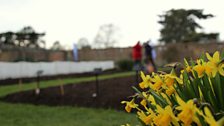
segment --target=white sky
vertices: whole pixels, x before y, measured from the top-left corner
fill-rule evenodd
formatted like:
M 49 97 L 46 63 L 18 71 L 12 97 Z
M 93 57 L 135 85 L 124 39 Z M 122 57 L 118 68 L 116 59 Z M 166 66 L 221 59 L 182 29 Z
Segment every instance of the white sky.
M 50 47 L 54 41 L 59 40 L 62 44 L 67 46 L 67 48 L 72 48 L 72 43 L 77 42 L 81 37 L 85 37 L 92 43 L 100 25 L 111 23 L 119 27 L 120 40 L 117 46 L 130 46 L 136 43 L 137 40 L 144 41 L 150 39 L 156 43 L 160 35 L 159 30 L 162 27 L 156 22 L 159 20 L 158 15 L 163 13 L 165 11 L 174 8 L 197 9 L 204 9 L 206 13 L 212 13 L 217 17 L 198 22 L 204 27 L 204 32 L 220 32 L 220 39 L 224 39 L 224 9 L 222 0 L 0 0 L 0 32 L 4 32 L 9 30 L 16 31 L 20 29 L 24 26 L 30 25 L 39 32 L 46 32 L 45 39 L 47 43 L 47 47 Z

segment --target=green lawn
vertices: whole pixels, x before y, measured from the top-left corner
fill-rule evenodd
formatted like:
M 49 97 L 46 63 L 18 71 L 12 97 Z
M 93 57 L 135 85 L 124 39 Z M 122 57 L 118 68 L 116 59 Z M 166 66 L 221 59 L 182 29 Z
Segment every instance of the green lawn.
M 12 104 L 4 103 L 0 102 L 0 125 L 3 126 L 118 126 L 127 122 L 133 124 L 137 125 L 137 119 L 134 115 L 116 111 L 112 110 L 94 109 L 87 108 L 69 107 L 59 107 L 37 106 L 32 105 L 16 104 Z
M 114 110 L 94 109 L 90 108 L 70 107 L 64 106 L 66 107 L 58 107 L 40 106 L 21 104 L 12 104 L 8 103 L 0 102 L 0 125 L 3 126 L 118 126 L 122 124 L 130 123 L 137 126 L 138 122 L 135 115 L 124 113 L 126 112 L 119 112 Z M 18 85 L 11 85 L 9 86 L 4 86 L 0 87 L 0 95 L 1 97 L 8 94 L 20 91 L 21 90 Z M 81 78 L 77 78 L 63 79 L 62 81 L 64 84 L 91 81 L 95 79 L 94 77 L 85 77 Z M 112 78 L 129 76 L 135 74 L 131 72 L 127 72 L 125 73 L 121 73 L 101 76 L 100 79 L 107 79 Z M 56 86 L 60 84 L 57 80 L 51 80 L 49 81 L 45 81 L 41 82 L 41 88 L 51 87 L 52 86 Z M 35 83 L 30 83 L 28 84 L 24 84 L 22 87 L 23 90 L 30 90 L 35 88 Z

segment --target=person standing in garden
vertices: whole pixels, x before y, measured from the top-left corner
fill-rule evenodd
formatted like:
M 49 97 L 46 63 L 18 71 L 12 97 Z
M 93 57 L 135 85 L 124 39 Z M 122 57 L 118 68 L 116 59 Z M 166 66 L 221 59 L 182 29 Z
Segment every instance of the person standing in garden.
M 73 46 L 73 53 L 74 61 L 77 62 L 78 62 L 78 51 L 77 44 L 74 43 Z
M 136 83 L 140 82 L 137 80 L 139 80 L 138 77 L 139 75 L 138 74 L 141 69 L 142 54 L 142 47 L 140 43 L 140 41 L 138 41 L 136 45 L 133 47 L 132 52 L 132 56 L 134 63 L 134 69 L 136 72 Z
M 154 61 L 156 57 L 156 53 L 152 46 L 150 44 L 150 40 L 148 41 L 144 44 L 145 54 L 146 71 L 149 73 L 151 73 L 157 71 L 156 66 Z
M 132 55 L 134 62 L 135 66 L 140 66 L 141 65 L 142 55 L 142 47 L 139 41 L 138 41 L 136 45 L 133 47 L 132 51 Z

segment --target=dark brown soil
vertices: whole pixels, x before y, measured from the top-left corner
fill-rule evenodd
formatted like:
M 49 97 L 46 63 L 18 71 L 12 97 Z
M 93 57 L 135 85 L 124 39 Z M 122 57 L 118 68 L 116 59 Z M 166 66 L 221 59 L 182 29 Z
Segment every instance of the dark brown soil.
M 93 93 L 95 93 L 95 82 L 88 82 L 77 84 L 69 84 L 64 86 L 64 90 L 65 92 L 63 96 L 62 96 L 60 91 L 60 87 L 54 87 L 43 89 L 41 89 L 40 93 L 37 97 L 37 94 L 36 96 L 34 90 L 30 91 L 27 91 L 9 95 L 3 98 L 0 100 L 12 103 L 28 103 L 38 105 L 60 106 L 64 105 L 73 106 L 89 107 L 100 108 L 111 108 L 121 110 L 123 110 L 124 105 L 121 105 L 120 101 L 124 100 L 128 100 L 127 97 L 133 95 L 135 91 L 130 87 L 132 86 L 136 86 L 134 76 L 130 76 L 130 77 L 121 78 L 117 78 L 99 81 L 99 95 L 96 97 L 92 97 Z

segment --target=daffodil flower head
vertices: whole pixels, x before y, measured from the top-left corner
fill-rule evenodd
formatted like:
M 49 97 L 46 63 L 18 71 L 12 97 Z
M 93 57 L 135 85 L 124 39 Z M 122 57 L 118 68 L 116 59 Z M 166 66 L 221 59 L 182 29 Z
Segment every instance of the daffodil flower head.
M 138 106 L 139 105 L 134 103 L 134 99 L 133 98 L 130 102 L 128 101 L 123 101 L 120 103 L 125 104 L 126 104 L 125 109 L 129 114 L 133 108 L 137 108 Z
M 142 92 L 142 94 L 144 98 L 140 103 L 142 105 L 145 107 L 146 107 L 147 102 L 148 102 L 153 105 L 156 105 L 156 102 L 153 96 L 149 94 L 146 94 L 146 92 Z
M 184 57 L 185 69 L 187 72 L 188 73 L 192 71 L 192 68 L 189 64 L 185 58 Z M 182 74 L 184 70 L 182 70 L 181 72 Z
M 188 126 L 191 125 L 192 122 L 194 122 L 198 124 L 199 125 L 201 125 L 199 119 L 197 117 L 196 113 L 198 110 L 196 106 L 193 101 L 194 100 L 190 100 L 186 102 L 184 102 L 179 96 L 175 97 L 177 98 L 177 101 L 180 106 L 176 107 L 176 109 L 182 111 L 178 114 L 178 118 L 184 123 L 184 125 Z
M 213 78 L 214 77 L 215 77 L 217 73 L 217 72 L 221 74 L 223 76 L 224 76 L 224 72 L 223 68 L 224 70 L 224 65 L 220 60 L 220 55 L 218 51 L 216 51 L 213 55 L 213 57 L 212 57 L 207 53 L 206 52 L 207 59 L 210 61 L 207 63 L 211 70 L 210 70 Z
M 173 85 L 175 81 L 175 79 L 167 75 L 165 79 L 165 83 L 168 87 Z
M 206 53 L 206 56 L 209 61 L 213 63 L 215 63 L 215 64 L 220 62 L 220 55 L 218 51 L 217 51 L 213 54 L 212 58 L 209 54 L 210 53 Z
M 202 66 L 201 60 L 197 60 L 197 65 L 192 68 L 197 72 L 199 78 L 203 77 L 204 75 L 205 70 L 205 66 L 203 64 Z
M 177 77 L 174 71 L 174 69 L 172 69 L 170 74 L 163 75 L 165 76 L 165 83 L 169 88 L 169 86 L 173 86 L 173 85 L 175 81 L 176 80 L 179 84 L 183 84 L 183 81 L 179 78 Z
M 170 96 L 177 91 L 175 89 L 173 86 L 171 86 L 166 89 L 166 93 L 169 97 Z
M 153 96 L 151 94 L 148 98 L 148 100 L 152 105 L 156 105 L 156 102 Z
M 191 66 L 188 66 L 187 65 L 186 70 L 188 73 L 192 71 L 192 70 Z
M 143 81 L 140 83 L 139 82 L 139 87 L 143 89 L 150 87 L 152 85 L 150 76 L 149 75 L 145 76 L 145 75 L 141 70 L 140 75 L 141 73 L 141 77 Z
M 213 76 L 212 71 L 213 68 L 212 67 L 209 62 L 207 64 L 206 62 L 204 66 L 205 68 L 205 73 L 210 77 L 212 77 Z
M 149 110 L 147 113 L 146 115 L 146 113 L 142 111 L 138 111 L 137 114 L 138 115 L 140 120 L 147 125 L 152 124 L 153 118 L 155 117 L 155 113 L 150 109 Z
M 161 77 L 157 74 L 156 73 L 152 79 L 152 82 L 154 82 L 151 87 L 153 90 L 158 91 L 159 91 L 159 90 L 162 86 L 164 83 Z
M 146 107 L 147 103 L 147 100 L 146 99 L 142 99 L 140 103 L 142 106 Z
M 177 124 L 178 124 L 178 120 L 175 116 L 173 112 L 171 107 L 170 106 L 166 106 L 164 109 L 158 105 L 156 106 L 158 115 L 153 119 L 155 120 L 153 120 L 156 125 L 159 126 L 169 126 L 172 121 L 174 125 Z
M 203 116 L 206 122 L 211 126 L 219 126 L 218 123 L 214 118 L 210 110 L 206 107 L 204 109 L 205 115 Z

